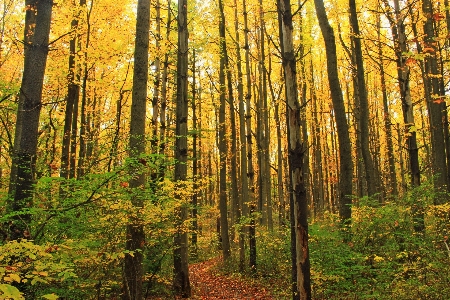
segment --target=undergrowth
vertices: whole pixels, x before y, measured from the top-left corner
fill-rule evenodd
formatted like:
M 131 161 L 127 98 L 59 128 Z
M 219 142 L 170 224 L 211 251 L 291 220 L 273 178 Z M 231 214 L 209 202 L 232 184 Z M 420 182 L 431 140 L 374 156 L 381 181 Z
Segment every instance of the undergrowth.
M 430 193 L 433 189 L 425 185 L 412 191 L 403 197 L 381 204 L 368 198 L 360 199 L 357 206 L 353 206 L 352 233 L 352 241 L 347 243 L 343 242 L 339 217 L 327 212 L 321 218 L 310 222 L 309 231 L 309 248 L 311 269 L 312 299 L 397 299 L 401 300 L 432 299 L 450 299 L 450 255 L 448 235 L 450 226 L 450 204 L 434 205 L 432 198 L 442 196 Z M 291 264 L 289 251 L 290 237 L 289 228 L 282 228 L 271 233 L 260 230 L 257 247 L 258 251 L 258 271 L 253 279 L 270 289 L 276 299 L 291 299 Z M 414 232 L 414 220 L 411 216 L 412 205 L 420 206 L 424 213 L 425 233 Z M 237 260 L 235 256 L 225 268 L 229 272 L 237 273 Z M 242 277 L 250 278 L 251 274 L 247 271 Z

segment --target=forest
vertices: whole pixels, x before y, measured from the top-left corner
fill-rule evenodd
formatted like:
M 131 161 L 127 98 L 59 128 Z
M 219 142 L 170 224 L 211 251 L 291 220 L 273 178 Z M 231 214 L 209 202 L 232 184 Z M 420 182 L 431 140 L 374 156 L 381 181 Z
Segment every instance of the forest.
M 205 0 L 24 0 L 0 0 L 0 299 L 269 299 L 450 299 L 450 140 L 447 104 L 450 87 L 450 9 L 449 0 Z

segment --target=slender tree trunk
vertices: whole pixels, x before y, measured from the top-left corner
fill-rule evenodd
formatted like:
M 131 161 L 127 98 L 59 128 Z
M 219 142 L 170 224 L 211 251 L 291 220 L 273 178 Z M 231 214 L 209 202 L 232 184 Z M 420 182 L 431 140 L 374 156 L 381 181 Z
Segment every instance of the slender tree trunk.
M 88 55 L 88 51 L 90 40 L 91 28 L 90 21 L 90 17 L 92 10 L 94 1 L 91 1 L 89 10 L 86 16 L 86 26 L 87 24 L 85 47 L 84 51 L 83 72 L 82 84 L 81 105 L 81 116 L 80 139 L 80 147 L 77 173 L 78 177 L 82 177 L 86 172 L 86 160 L 87 148 L 89 133 L 89 128 L 88 113 L 86 107 L 89 105 L 87 95 L 87 83 L 89 76 L 89 71 L 87 63 Z M 86 0 L 80 0 L 80 6 L 86 6 Z
M 436 191 L 442 192 L 447 190 L 447 165 L 445 151 L 444 127 L 443 118 L 446 113 L 445 94 L 441 93 L 439 78 L 439 74 L 437 56 L 437 45 L 435 38 L 433 19 L 433 8 L 431 0 L 422 0 L 422 12 L 425 17 L 424 28 L 424 49 L 421 50 L 428 54 L 424 58 L 425 75 L 424 80 L 428 86 L 428 91 L 427 104 L 430 122 L 430 126 L 432 147 L 432 158 L 433 174 L 437 176 L 433 180 Z M 441 204 L 445 202 L 445 197 L 439 195 L 434 198 L 435 204 Z
M 249 188 L 249 202 L 244 204 L 244 215 L 247 215 L 247 211 L 250 218 L 249 231 L 249 263 L 251 270 L 255 273 L 257 269 L 256 244 L 256 226 L 254 214 L 256 208 L 254 195 L 255 193 L 254 178 L 253 155 L 252 129 L 251 120 L 251 104 L 252 94 L 251 90 L 252 84 L 251 80 L 250 59 L 250 52 L 248 35 L 249 31 L 248 26 L 248 17 L 246 0 L 243 0 L 244 31 L 244 41 L 246 73 L 246 85 L 247 91 L 245 96 L 246 102 L 246 122 L 247 154 L 247 159 L 248 173 L 247 173 Z
M 416 187 L 420 185 L 420 174 L 418 150 L 416 135 L 416 130 L 413 111 L 413 105 L 409 83 L 410 83 L 410 71 L 409 67 L 406 63 L 407 58 L 402 55 L 408 52 L 406 32 L 404 21 L 405 16 L 401 13 L 399 0 L 394 0 L 394 16 L 390 13 L 386 14 L 391 25 L 392 34 L 395 48 L 398 81 L 402 106 L 403 116 L 406 135 L 406 141 L 408 152 L 411 176 L 411 186 Z M 421 211 L 420 206 L 414 205 L 413 208 L 413 216 L 415 220 L 414 227 L 417 232 L 420 232 L 424 230 L 423 212 Z M 385 5 L 389 7 L 389 3 L 385 0 Z
M 368 195 L 371 196 L 378 192 L 376 187 L 377 179 L 375 176 L 375 171 L 372 158 L 370 153 L 369 142 L 369 105 L 367 95 L 366 85 L 364 77 L 364 68 L 362 52 L 360 32 L 359 27 L 355 0 L 349 0 L 350 20 L 353 35 L 352 40 L 355 47 L 351 47 L 354 51 L 357 82 L 360 110 L 360 121 L 359 119 L 361 134 L 361 147 L 363 160 L 365 168 Z
M 160 13 L 161 7 L 160 0 L 157 0 L 155 5 L 156 13 L 156 34 L 155 45 L 157 50 L 157 54 L 154 61 L 153 65 L 154 71 L 154 89 L 152 101 L 152 137 L 151 141 L 152 149 L 153 154 L 158 152 L 158 142 L 159 138 L 158 131 L 158 119 L 160 116 L 159 110 L 160 108 L 159 101 L 161 81 L 161 61 L 160 54 L 161 26 L 161 18 Z M 155 171 L 153 174 L 154 180 L 157 175 Z
M 220 58 L 220 69 L 219 73 L 220 93 L 219 122 L 219 131 L 218 138 L 220 158 L 220 185 L 219 203 L 221 232 L 220 230 L 223 257 L 225 261 L 229 258 L 231 253 L 230 248 L 228 224 L 227 193 L 227 165 L 226 161 L 228 150 L 226 136 L 226 114 L 225 110 L 226 102 L 226 92 L 225 73 L 227 55 L 226 51 L 225 32 L 225 19 L 222 0 L 219 0 L 220 19 L 219 24 L 220 46 L 221 55 Z
M 168 78 L 169 55 L 167 52 L 164 56 L 163 68 L 161 80 L 161 95 L 159 123 L 160 123 L 159 140 L 159 154 L 165 154 L 166 142 L 166 120 L 167 98 L 167 94 L 168 86 L 167 88 Z M 170 35 L 171 26 L 172 18 L 171 20 L 172 15 L 170 7 L 171 0 L 168 0 L 167 5 L 168 12 L 167 13 L 166 40 L 168 40 Z M 165 167 L 161 166 L 158 174 L 159 178 L 164 179 Z
M 127 225 L 127 231 L 126 250 L 133 253 L 125 255 L 124 270 L 124 283 L 123 300 L 139 300 L 143 298 L 142 280 L 144 275 L 143 264 L 143 251 L 145 243 L 145 237 L 143 221 L 140 217 L 140 212 L 144 207 L 144 200 L 139 190 L 143 189 L 146 181 L 145 174 L 139 165 L 145 165 L 145 161 L 140 156 L 145 153 L 145 135 L 146 113 L 146 106 L 148 79 L 148 60 L 150 17 L 150 0 L 138 0 L 135 44 L 133 84 L 131 112 L 130 135 L 129 145 L 130 151 L 129 155 L 135 160 L 134 165 L 130 166 L 132 174 L 129 184 L 130 189 L 134 189 L 131 200 L 133 206 L 137 211 L 135 216 L 131 216 Z
M 188 128 L 188 90 L 187 86 L 188 60 L 188 37 L 187 0 L 178 0 L 178 33 L 177 88 L 176 115 L 176 126 L 175 157 L 176 161 L 174 175 L 174 180 L 180 184 L 187 180 L 187 164 L 188 146 L 187 142 Z M 173 285 L 175 294 L 184 298 L 189 298 L 191 294 L 188 265 L 188 233 L 182 224 L 187 220 L 188 214 L 188 206 L 184 203 L 182 199 L 177 199 L 181 202 L 175 212 L 177 217 L 176 232 L 174 238 L 174 278 Z
M 277 146 L 277 166 L 276 170 L 277 172 L 277 194 L 279 211 L 278 214 L 279 224 L 280 228 L 285 225 L 285 201 L 283 193 L 283 180 L 282 151 L 281 128 L 279 113 L 279 107 L 281 92 L 284 86 L 281 84 L 280 90 L 276 93 L 273 86 L 271 78 L 272 70 L 272 63 L 271 56 L 269 56 L 269 66 L 267 74 L 268 74 L 268 83 L 271 94 L 272 99 L 272 103 L 274 107 L 274 116 L 276 128 Z
M 291 7 L 290 0 L 283 0 L 278 2 L 278 6 L 281 16 L 281 28 L 282 36 L 280 36 L 282 45 L 282 61 L 284 72 L 286 100 L 286 122 L 288 129 L 288 142 L 289 168 L 293 201 L 293 205 L 290 209 L 294 211 L 293 216 L 295 220 L 295 239 L 290 242 L 296 244 L 296 283 L 299 299 L 311 299 L 310 265 L 309 258 L 308 233 L 308 201 L 304 182 L 302 169 L 305 150 L 303 143 L 300 139 L 301 135 L 300 128 L 300 104 L 298 100 L 298 94 L 296 72 L 296 63 L 295 52 L 293 44 L 293 29 Z M 308 138 L 303 135 L 303 139 Z M 294 293 L 293 298 L 297 298 Z
M 244 203 L 248 203 L 249 199 L 249 190 L 247 172 L 248 174 L 247 159 L 247 151 L 245 123 L 245 114 L 244 91 L 243 82 L 242 63 L 240 43 L 237 0 L 234 0 L 235 8 L 235 33 L 237 65 L 238 79 L 238 84 L 239 118 L 240 153 L 241 189 L 238 214 L 236 215 L 237 221 L 240 225 L 239 236 L 239 270 L 243 273 L 245 266 L 245 250 L 244 229 L 241 218 L 244 214 Z
M 236 119 L 233 92 L 233 82 L 230 63 L 229 62 L 226 42 L 225 39 L 223 43 L 224 48 L 223 51 L 225 63 L 226 75 L 227 79 L 228 97 L 230 119 L 231 135 L 231 147 L 230 151 L 229 156 L 231 162 L 230 171 L 231 191 L 230 195 L 231 197 L 231 201 L 232 219 L 231 226 L 234 226 L 236 222 L 239 209 L 239 196 L 237 180 L 238 180 L 237 161 L 237 140 L 236 123 Z M 233 237 L 234 235 L 234 229 L 233 231 Z
M 197 128 L 198 122 L 196 104 L 197 98 L 196 87 L 197 83 L 196 78 L 196 56 L 195 49 L 193 49 L 192 82 L 192 109 L 193 131 L 192 138 L 193 136 L 192 161 L 193 165 L 192 170 L 193 186 L 192 205 L 192 209 L 191 213 L 192 221 L 191 246 L 192 250 L 191 253 L 194 258 L 196 258 L 198 254 L 197 247 L 198 235 L 197 237 L 198 229 L 198 203 L 199 187 L 197 182 L 198 180 L 198 164 L 197 141 L 199 133 L 198 126 Z
M 71 170 L 70 168 L 71 160 L 75 153 L 71 152 L 77 147 L 72 145 L 74 138 L 73 134 L 74 134 L 73 130 L 75 129 L 73 123 L 76 123 L 77 121 L 74 115 L 75 109 L 78 103 L 80 88 L 77 82 L 76 65 L 77 42 L 78 32 L 77 34 L 78 20 L 79 16 L 75 14 L 71 22 L 72 36 L 69 42 L 69 53 L 68 76 L 68 91 L 66 105 L 64 124 L 64 133 L 62 143 L 61 166 L 60 177 L 67 179 L 71 177 Z M 72 4 L 75 8 L 75 1 L 72 0 Z
M 38 137 L 39 120 L 42 103 L 43 84 L 49 46 L 49 38 L 53 0 L 25 0 L 26 9 L 24 35 L 24 63 L 17 115 L 15 136 L 10 177 L 10 185 L 7 212 L 17 212 L 32 206 L 33 188 Z M 28 214 L 22 214 L 10 221 L 9 234 L 9 240 L 26 239 L 31 238 L 29 224 L 32 216 Z
M 351 152 L 351 144 L 349 136 L 349 128 L 347 123 L 343 98 L 338 75 L 335 38 L 333 30 L 328 21 L 323 1 L 321 0 L 314 0 L 315 4 L 317 15 L 322 33 L 325 42 L 326 50 L 328 78 L 333 106 L 335 114 L 339 148 L 339 187 L 340 217 L 344 223 L 349 223 L 351 219 L 352 190 L 353 164 Z
M 386 139 L 387 154 L 389 163 L 388 186 L 388 193 L 394 196 L 398 195 L 396 172 L 394 154 L 394 150 L 392 136 L 392 130 L 391 117 L 388 104 L 387 88 L 385 74 L 383 58 L 383 49 L 381 39 L 381 19 L 379 14 L 377 14 L 378 42 L 378 54 L 380 73 L 381 88 L 382 92 L 384 120 Z

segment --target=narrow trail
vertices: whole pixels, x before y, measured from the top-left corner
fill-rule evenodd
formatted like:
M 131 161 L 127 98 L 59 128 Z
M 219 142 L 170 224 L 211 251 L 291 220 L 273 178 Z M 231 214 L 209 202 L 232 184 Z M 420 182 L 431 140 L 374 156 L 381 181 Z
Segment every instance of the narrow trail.
M 240 279 L 230 277 L 216 273 L 213 267 L 219 262 L 219 258 L 215 258 L 204 262 L 193 264 L 189 266 L 190 272 L 190 280 L 192 292 L 192 299 L 212 300 L 219 299 L 251 300 L 255 299 L 268 300 L 275 300 L 263 286 L 256 285 L 250 281 L 246 282 Z

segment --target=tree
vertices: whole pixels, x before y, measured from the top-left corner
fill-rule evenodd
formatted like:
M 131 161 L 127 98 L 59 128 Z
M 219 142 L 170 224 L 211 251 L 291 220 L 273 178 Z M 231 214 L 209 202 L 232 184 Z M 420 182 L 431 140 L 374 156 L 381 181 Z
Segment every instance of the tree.
M 304 152 L 300 129 L 301 120 L 300 119 L 300 103 L 298 99 L 298 94 L 296 72 L 296 61 L 292 35 L 293 29 L 292 16 L 290 0 L 280 0 L 278 9 L 280 13 L 281 28 L 282 60 L 284 72 L 286 103 L 286 117 L 288 144 L 290 182 L 291 192 L 293 199 L 293 205 L 289 208 L 294 212 L 295 228 L 295 239 L 290 242 L 296 245 L 296 253 L 295 257 L 296 265 L 296 290 L 293 295 L 293 299 L 311 299 L 310 265 L 309 258 L 308 233 L 308 212 L 307 195 L 304 183 L 302 167 L 303 167 Z
M 227 195 L 227 165 L 226 161 L 227 153 L 226 127 L 225 120 L 226 114 L 225 110 L 226 104 L 226 93 L 225 72 L 227 56 L 225 37 L 225 18 L 223 10 L 223 4 L 222 0 L 219 0 L 220 19 L 219 24 L 220 46 L 221 55 L 220 56 L 220 71 L 219 77 L 220 89 L 219 124 L 219 153 L 220 157 L 219 162 L 220 175 L 219 192 L 220 228 L 221 244 L 224 261 L 230 257 L 230 248 L 228 224 Z
M 424 47 L 421 52 L 425 53 L 424 60 L 424 83 L 426 86 L 425 90 L 429 117 L 431 135 L 433 172 L 436 177 L 434 183 L 436 190 L 442 192 L 447 190 L 448 181 L 447 174 L 446 147 L 445 146 L 446 142 L 444 136 L 444 127 L 449 125 L 444 123 L 444 115 L 447 115 L 445 99 L 445 90 L 440 88 L 440 83 L 441 79 L 438 68 L 438 50 L 435 31 L 436 24 L 433 23 L 438 16 L 433 15 L 433 8 L 432 1 L 428 0 L 422 0 L 422 10 L 423 14 L 426 18 L 424 24 Z M 446 197 L 439 196 L 434 198 L 437 204 L 442 204 Z
M 139 190 L 144 188 L 146 177 L 139 165 L 145 165 L 144 158 L 140 157 L 145 153 L 145 136 L 148 69 L 149 30 L 150 26 L 150 0 L 139 0 L 137 8 L 136 36 L 135 41 L 134 68 L 130 127 L 129 154 L 133 161 L 130 167 L 132 174 L 129 184 L 130 188 L 135 190 L 132 196 L 132 204 L 134 209 L 136 209 L 136 216 L 130 216 L 130 220 L 127 227 L 126 250 L 131 252 L 125 255 L 124 268 L 124 285 L 123 300 L 138 300 L 143 298 L 142 280 L 144 275 L 143 266 L 143 251 L 145 243 L 145 239 L 144 226 L 139 215 L 144 206 L 144 200 Z
M 174 173 L 174 179 L 176 183 L 183 185 L 187 179 L 187 163 L 188 147 L 187 143 L 188 125 L 188 108 L 189 104 L 188 97 L 188 84 L 187 80 L 188 64 L 188 31 L 187 8 L 187 0 L 178 0 L 178 34 L 177 67 L 176 124 L 175 157 L 176 161 Z M 174 278 L 173 285 L 175 293 L 184 298 L 189 298 L 191 294 L 188 265 L 188 235 L 183 223 L 187 220 L 188 214 L 188 207 L 179 196 L 179 205 L 175 212 L 177 219 L 175 236 L 174 237 Z
M 339 148 L 339 161 L 340 165 L 339 178 L 339 194 L 340 208 L 339 212 L 341 218 L 344 223 L 350 222 L 351 218 L 352 190 L 353 166 L 351 151 L 351 144 L 349 136 L 349 129 L 346 117 L 343 97 L 339 81 L 339 77 L 337 67 L 337 62 L 335 38 L 333 29 L 329 23 L 324 4 L 322 0 L 314 0 L 317 16 L 326 47 L 327 72 L 333 106 L 335 114 Z
M 244 213 L 244 203 L 247 204 L 249 200 L 248 170 L 247 161 L 247 151 L 245 113 L 244 90 L 243 82 L 242 63 L 239 28 L 237 0 L 234 0 L 235 12 L 235 23 L 234 21 L 235 29 L 235 33 L 237 65 L 237 76 L 238 84 L 237 88 L 239 104 L 239 125 L 240 147 L 240 161 L 241 181 L 242 179 L 238 213 L 236 216 L 238 222 L 242 223 L 241 217 L 246 216 Z M 245 265 L 245 252 L 244 227 L 240 225 L 239 236 L 239 270 L 243 272 Z
M 397 69 L 397 81 L 398 81 L 403 114 L 403 119 L 405 128 L 407 149 L 409 158 L 409 168 L 411 176 L 411 187 L 418 187 L 421 183 L 419 161 L 419 156 L 416 136 L 417 132 L 415 124 L 413 109 L 413 103 L 411 98 L 410 81 L 410 67 L 407 63 L 407 58 L 403 54 L 408 52 L 407 39 L 405 25 L 405 17 L 401 12 L 400 4 L 399 0 L 394 0 L 394 14 L 388 9 L 386 15 L 391 25 L 392 37 L 393 38 Z M 414 205 L 413 214 L 416 220 L 415 225 L 415 230 L 419 232 L 424 230 L 424 224 L 423 215 L 419 206 Z M 384 1 L 385 7 L 390 7 L 388 1 Z
M 376 190 L 378 180 L 375 176 L 375 172 L 373 160 L 370 153 L 369 146 L 369 109 L 365 79 L 364 63 L 363 59 L 361 41 L 361 35 L 359 27 L 355 0 L 349 0 L 350 22 L 353 36 L 352 37 L 353 45 L 352 50 L 354 51 L 356 72 L 356 85 L 358 98 L 358 102 L 360 110 L 360 117 L 359 121 L 361 134 L 361 147 L 365 170 L 368 195 L 372 196 L 378 191 Z
M 246 101 L 246 133 L 247 155 L 247 161 L 248 173 L 247 173 L 249 189 L 249 198 L 247 203 L 244 203 L 243 209 L 244 215 L 248 214 L 250 218 L 250 222 L 248 231 L 249 235 L 249 264 L 252 271 L 256 272 L 257 263 L 256 248 L 256 227 L 254 214 L 256 206 L 254 202 L 255 201 L 254 196 L 255 192 L 254 181 L 253 152 L 252 147 L 253 147 L 252 140 L 251 103 L 252 95 L 251 89 L 252 85 L 251 81 L 250 58 L 250 50 L 248 34 L 249 33 L 248 24 L 248 14 L 246 1 L 244 0 L 243 1 L 244 31 L 245 66 L 246 76 L 246 89 L 247 89 L 245 97 Z
M 66 105 L 64 123 L 64 132 L 62 144 L 61 165 L 60 177 L 67 179 L 75 173 L 70 167 L 71 159 L 76 155 L 70 151 L 74 149 L 73 144 L 71 148 L 71 142 L 76 142 L 72 139 L 76 137 L 73 135 L 72 128 L 75 127 L 75 134 L 76 130 L 77 116 L 78 106 L 78 102 L 80 91 L 80 87 L 77 83 L 79 80 L 79 75 L 76 71 L 76 62 L 78 35 L 78 28 L 79 18 L 78 14 L 75 14 L 71 22 L 72 36 L 69 43 L 69 47 L 68 76 L 68 88 Z M 72 6 L 76 9 L 75 1 L 72 1 Z
M 42 99 L 43 84 L 49 47 L 49 37 L 53 0 L 26 0 L 25 5 L 26 10 L 24 36 L 24 66 L 20 91 L 15 133 L 9 194 L 10 198 L 8 208 L 10 212 L 18 212 L 31 206 L 37 149 L 40 112 L 43 104 Z M 32 216 L 28 214 L 22 214 L 14 218 L 10 226 L 10 240 L 16 240 L 22 238 L 31 238 L 29 224 Z

